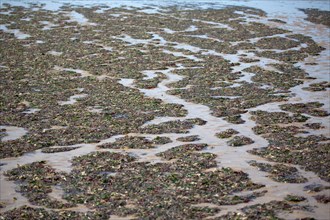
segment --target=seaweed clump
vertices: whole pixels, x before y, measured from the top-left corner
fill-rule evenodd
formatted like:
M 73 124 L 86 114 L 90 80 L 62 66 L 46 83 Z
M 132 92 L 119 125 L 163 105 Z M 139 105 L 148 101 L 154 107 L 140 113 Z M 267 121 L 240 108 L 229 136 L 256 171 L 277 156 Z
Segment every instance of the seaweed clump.
M 176 139 L 177 141 L 186 142 L 192 142 L 200 140 L 200 139 L 198 135 L 189 135 L 191 136 L 180 137 Z
M 143 133 L 155 134 L 170 133 L 188 133 L 188 129 L 192 129 L 194 125 L 205 125 L 206 123 L 207 122 L 199 118 L 196 118 L 192 119 L 180 120 L 165 122 L 154 125 L 149 125 L 139 129 Z
M 216 135 L 217 137 L 222 139 L 227 138 L 229 138 L 236 134 L 240 133 L 239 132 L 233 129 L 228 129 L 222 132 L 217 133 Z
M 278 182 L 297 183 L 303 183 L 307 182 L 307 179 L 299 174 L 298 170 L 296 168 L 288 166 L 282 164 L 278 164 L 272 165 L 264 163 L 259 163 L 255 161 L 250 161 L 250 165 L 258 167 L 261 171 L 270 173 L 270 178 Z
M 124 136 L 126 137 L 119 138 L 113 143 L 108 143 L 100 145 L 97 147 L 104 148 L 119 149 L 119 148 L 123 149 L 127 148 L 132 149 L 145 149 L 157 147 L 155 146 L 165 144 L 172 142 L 170 138 L 166 137 L 161 137 L 159 136 L 151 140 L 148 139 L 144 137 Z
M 17 181 L 19 186 L 19 192 L 28 198 L 29 202 L 32 204 L 57 209 L 67 208 L 75 206 L 74 204 L 69 202 L 65 203 L 51 198 L 48 194 L 52 192 L 52 186 L 58 185 L 65 181 L 65 174 L 57 173 L 54 169 L 47 165 L 45 161 L 40 161 L 18 167 L 9 171 L 4 174 L 10 178 L 8 180 Z
M 254 142 L 251 138 L 244 136 L 234 136 L 234 137 L 226 143 L 230 146 L 237 147 L 245 145 L 248 145 L 254 143 Z
M 307 20 L 314 23 L 318 24 L 322 24 L 327 26 L 330 27 L 330 12 L 328 11 L 321 10 L 317 9 L 300 9 L 305 13 L 306 13 L 308 17 L 305 19 Z

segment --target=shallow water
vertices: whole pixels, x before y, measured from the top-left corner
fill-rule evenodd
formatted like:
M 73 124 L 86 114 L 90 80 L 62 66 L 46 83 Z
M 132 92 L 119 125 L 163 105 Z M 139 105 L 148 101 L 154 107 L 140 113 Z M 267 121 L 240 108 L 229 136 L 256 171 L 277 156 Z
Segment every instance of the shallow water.
M 71 19 L 70 21 L 74 21 L 79 23 L 83 25 L 91 25 L 95 26 L 98 25 L 94 23 L 90 23 L 88 19 L 83 15 L 82 14 L 77 12 L 78 11 L 73 11 L 69 13 L 69 15 Z
M 28 110 L 21 112 L 27 114 L 32 114 L 37 112 L 41 110 L 42 109 L 34 108 L 31 108 L 27 109 Z
M 68 101 L 59 101 L 58 104 L 61 105 L 70 105 L 75 103 L 80 99 L 84 98 L 88 96 L 88 94 L 79 94 L 71 96 L 70 96 Z
M 0 30 L 5 31 L 3 32 L 14 34 L 17 39 L 23 40 L 28 38 L 32 36 L 31 35 L 23 33 L 23 32 L 17 29 L 9 29 L 5 26 L 7 25 L 2 25 L 1 23 L 0 28 Z
M 13 140 L 19 139 L 20 138 L 27 134 L 28 131 L 25 128 L 12 126 L 0 126 L 0 130 L 5 129 L 5 133 L 6 135 L 0 140 L 3 142 Z

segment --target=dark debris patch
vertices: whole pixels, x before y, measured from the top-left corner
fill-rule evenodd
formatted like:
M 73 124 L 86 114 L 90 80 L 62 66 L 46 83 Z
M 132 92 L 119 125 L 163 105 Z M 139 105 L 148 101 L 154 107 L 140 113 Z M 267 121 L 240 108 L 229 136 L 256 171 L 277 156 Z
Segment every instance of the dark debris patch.
M 233 147 L 237 147 L 246 145 L 253 144 L 254 142 L 251 138 L 244 136 L 235 136 L 227 142 L 228 145 Z
M 277 217 L 276 213 L 280 211 L 291 211 L 293 210 L 293 206 L 288 203 L 284 201 L 270 201 L 272 202 L 262 204 L 258 204 L 246 207 L 241 209 L 241 213 L 235 212 L 231 212 L 223 216 L 222 216 L 215 218 L 210 218 L 213 220 L 225 220 L 248 219 L 260 220 L 269 219 L 282 219 L 278 217 Z
M 285 126 L 281 126 L 274 124 L 266 125 L 268 124 L 264 124 L 262 125 L 258 125 L 252 128 L 255 134 L 260 135 L 265 135 L 275 133 L 289 133 L 291 134 L 304 133 L 304 131 L 302 131 L 300 127 L 295 126 L 291 125 Z
M 152 141 L 154 144 L 161 145 L 167 144 L 172 142 L 172 140 L 168 137 L 164 137 L 159 136 L 155 137 Z
M 262 67 L 256 66 L 252 66 L 243 70 L 247 72 L 254 73 L 255 75 L 251 78 L 254 82 L 261 83 L 268 85 L 270 85 L 276 88 L 285 90 L 303 83 L 302 79 L 306 78 L 306 73 L 300 69 L 288 64 L 284 65 L 285 64 L 279 64 L 275 65 L 272 65 L 281 71 L 283 69 L 283 73 L 276 71 L 272 71 L 263 69 Z
M 329 87 L 330 89 L 330 83 L 326 81 L 323 81 L 319 83 L 314 83 L 310 84 L 308 87 L 301 88 L 304 90 L 310 91 L 313 92 L 324 91 L 328 89 Z
M 305 65 L 309 65 L 314 66 L 318 65 L 318 63 L 314 62 L 306 62 Z M 314 79 L 316 78 L 312 77 L 310 77 Z
M 19 167 L 11 170 L 5 173 L 5 176 L 8 176 L 9 180 L 13 181 L 17 181 L 19 188 L 19 192 L 28 198 L 29 202 L 34 205 L 44 206 L 50 208 L 58 209 L 67 208 L 75 206 L 73 203 L 63 203 L 62 201 L 54 200 L 47 195 L 52 191 L 51 187 L 62 183 L 65 179 L 65 174 L 57 173 L 54 169 L 47 165 L 45 161 L 41 161 L 25 165 Z
M 297 62 L 302 61 L 307 57 L 311 55 L 315 56 L 320 54 L 321 51 L 325 50 L 325 48 L 319 45 L 309 37 L 307 37 L 303 35 L 296 34 L 292 34 L 287 36 L 291 38 L 299 40 L 301 44 L 302 43 L 306 43 L 307 47 L 300 48 L 299 50 L 294 50 L 294 49 L 281 52 L 272 51 L 268 50 L 262 51 L 261 52 L 257 51 L 255 54 L 258 56 L 274 59 L 286 62 L 288 64 L 293 64 Z
M 268 21 L 277 22 L 278 23 L 285 24 L 288 23 L 284 21 L 279 19 L 268 19 Z
M 36 208 L 28 206 L 25 205 L 18 208 L 15 208 L 2 214 L 0 217 L 1 220 L 20 219 L 20 220 L 27 219 L 82 219 L 91 219 L 100 220 L 107 219 L 110 217 L 110 213 L 98 211 L 94 212 L 86 212 L 86 213 L 71 211 L 63 210 L 59 211 L 47 210 L 43 208 Z
M 319 102 L 307 102 L 309 103 L 304 103 L 286 104 L 280 105 L 280 107 L 282 110 L 296 113 L 304 113 L 313 116 L 321 117 L 325 117 L 329 115 L 329 113 L 325 110 L 319 108 L 325 105 Z
M 176 139 L 177 141 L 184 142 L 192 142 L 200 140 L 200 139 L 198 135 L 192 135 L 190 136 L 180 137 Z
M 304 191 L 313 192 L 311 193 L 319 192 L 324 191 L 322 190 L 330 189 L 330 187 L 327 187 L 321 184 L 313 183 L 304 187 Z
M 58 147 L 44 148 L 40 151 L 43 153 L 54 153 L 65 152 L 74 150 L 80 148 L 79 146 L 77 147 Z
M 240 133 L 239 132 L 233 129 L 228 129 L 222 132 L 217 133 L 216 135 L 217 137 L 222 139 L 227 138 L 229 138 L 236 134 Z
M 210 215 L 210 213 L 197 213 L 191 212 L 188 204 L 191 202 L 197 203 L 204 202 L 211 202 L 217 204 L 231 204 L 236 202 L 234 201 L 228 200 L 228 196 L 224 194 L 229 191 L 232 192 L 231 188 L 233 187 L 232 183 L 233 179 L 239 180 L 243 187 L 246 183 L 240 174 L 241 173 L 235 173 L 231 170 L 221 170 L 209 173 L 204 173 L 196 172 L 196 167 L 186 169 L 183 162 L 179 161 L 178 163 L 179 167 L 173 166 L 175 167 L 165 169 L 164 165 L 151 166 L 148 170 L 140 169 L 137 174 L 129 173 L 120 176 L 121 179 L 119 189 L 122 188 L 122 192 L 128 191 L 133 197 L 138 196 L 141 205 L 143 205 L 140 210 L 138 215 L 142 217 L 153 217 L 161 216 L 165 218 L 198 218 Z M 194 163 L 200 162 L 196 157 Z M 230 175 L 234 176 L 235 179 L 228 178 Z M 138 179 L 134 180 L 136 175 L 138 174 Z M 148 194 L 154 195 L 153 197 L 149 197 Z M 136 186 L 132 191 L 132 186 Z M 186 170 L 185 173 L 181 171 Z M 147 195 L 145 191 L 149 192 Z
M 7 83 L 9 86 L 3 89 L 8 91 L 8 95 L 1 106 L 2 116 L 0 120 L 0 124 L 8 124 L 20 127 L 24 126 L 29 128 L 29 134 L 19 139 L 0 143 L 2 151 L 1 157 L 18 156 L 23 153 L 50 146 L 58 146 L 71 145 L 83 143 L 94 143 L 112 136 L 116 134 L 124 134 L 138 131 L 138 127 L 157 116 L 172 116 L 177 117 L 184 116 L 186 112 L 181 105 L 171 104 L 163 104 L 161 100 L 146 98 L 141 94 L 134 90 L 126 88 L 111 80 L 109 80 L 77 79 L 67 81 L 61 78 L 55 80 L 49 75 L 42 75 L 37 79 L 29 81 L 29 85 L 25 84 L 20 88 L 15 87 L 15 80 Z M 25 98 L 41 109 L 46 109 L 33 114 L 23 115 L 19 112 L 15 112 L 11 111 L 11 105 L 16 93 L 12 88 L 16 88 L 19 92 L 23 93 Z M 89 95 L 85 98 L 72 105 L 59 106 L 56 102 L 72 95 L 72 89 L 83 87 Z M 104 106 L 102 113 L 92 113 L 85 110 L 90 106 Z M 49 129 L 53 126 L 58 126 L 67 127 L 64 129 Z M 41 92 L 33 92 L 33 88 L 40 88 Z M 52 77 L 56 77 L 55 73 Z
M 263 163 L 259 163 L 255 161 L 251 161 L 248 163 L 252 166 L 258 167 L 261 171 L 265 172 L 270 173 L 269 177 L 274 180 L 278 182 L 295 183 L 304 183 L 308 181 L 305 177 L 301 176 L 296 168 L 281 164 L 270 165 L 270 164 Z
M 159 74 L 155 77 L 151 79 L 144 80 L 144 79 L 135 80 L 135 82 L 134 82 L 137 87 L 143 89 L 151 89 L 156 88 L 161 81 L 167 78 L 166 77 L 164 74 L 160 73 L 158 73 Z M 157 72 L 155 73 L 157 74 Z
M 329 157 L 329 149 L 330 145 L 326 143 L 319 143 L 314 139 L 310 137 L 297 139 L 295 138 L 281 135 L 282 138 L 288 138 L 280 141 L 277 137 L 267 148 L 255 149 L 248 152 L 255 154 L 276 162 L 297 164 L 309 171 L 313 171 L 326 181 L 330 181 L 329 176 L 329 171 L 330 163 L 328 159 Z
M 256 51 L 256 55 L 260 57 L 264 57 L 281 61 L 293 64 L 303 60 L 308 57 L 308 54 L 304 53 L 299 52 L 301 51 L 294 50 L 290 50 L 283 52 L 278 53 L 273 51 L 265 50 L 267 51 L 257 52 Z
M 141 134 L 142 133 L 157 134 L 168 133 L 188 133 L 189 128 L 190 130 L 195 125 L 205 125 L 206 123 L 207 122 L 199 118 L 195 118 L 193 119 L 180 120 L 165 122 L 154 125 L 149 125 L 140 129 Z
M 256 42 L 255 45 L 260 48 L 263 49 L 275 49 L 284 50 L 299 46 L 300 44 L 301 43 L 287 38 L 279 37 L 273 37 L 271 38 L 263 38 Z
M 327 26 L 330 27 L 330 13 L 329 11 L 325 11 L 317 9 L 301 9 L 308 17 L 305 19 L 307 20 L 314 23 L 318 24 L 322 24 Z
M 299 196 L 290 194 L 286 196 L 285 199 L 286 201 L 291 202 L 296 202 L 294 203 L 305 201 L 306 199 L 305 197 L 301 196 Z
M 198 153 L 192 152 L 187 152 L 183 154 L 182 153 L 182 157 L 179 157 L 176 161 L 179 167 L 185 167 L 194 169 L 198 169 L 205 170 L 203 169 L 213 168 L 217 167 L 217 163 L 214 159 L 218 156 L 217 155 L 210 153 L 204 153 L 196 152 Z
M 83 156 L 75 157 L 72 162 L 73 168 L 71 173 L 65 176 L 67 181 L 62 183 L 65 192 L 64 199 L 65 199 L 75 204 L 85 204 L 90 208 L 96 211 L 126 215 L 130 215 L 133 210 L 123 207 L 127 203 L 125 199 L 122 198 L 120 194 L 114 192 L 108 189 L 113 182 L 113 175 L 124 169 L 129 169 L 130 164 L 135 161 L 135 158 L 128 155 L 118 153 L 106 152 L 94 152 Z
M 146 98 L 135 89 L 126 88 L 118 83 L 118 78 L 132 78 L 140 81 L 143 77 L 142 71 L 148 69 L 165 69 L 177 59 L 174 55 L 165 54 L 160 48 L 149 45 L 147 52 L 141 52 L 138 47 L 128 47 L 120 41 L 111 37 L 121 35 L 122 29 L 117 27 L 125 27 L 127 33 L 140 37 L 150 38 L 150 34 L 144 33 L 152 30 L 152 25 L 144 24 L 146 29 L 137 27 L 143 19 L 130 18 L 125 21 L 118 19 L 109 19 L 109 14 L 98 14 L 87 8 L 74 8 L 100 26 L 82 26 L 75 22 L 67 22 L 68 17 L 61 13 L 55 15 L 45 11 L 40 11 L 10 6 L 4 10 L 12 10 L 17 16 L 4 16 L 6 23 L 12 23 L 12 27 L 30 35 L 30 39 L 22 40 L 17 39 L 11 34 L 4 33 L 6 44 L 1 44 L 0 48 L 3 65 L 7 65 L 9 70 L 2 68 L 1 73 L 1 91 L 6 91 L 0 109 L 2 115 L 0 124 L 8 124 L 21 127 L 23 125 L 29 128 L 29 134 L 19 140 L 11 141 L 5 144 L 1 143 L 2 157 L 18 156 L 41 148 L 57 145 L 71 145 L 75 144 L 97 142 L 117 134 L 124 134 L 137 131 L 138 127 L 157 116 L 169 116 L 182 117 L 188 112 L 179 105 L 162 103 L 161 100 Z M 82 88 L 88 96 L 73 105 L 59 106 L 58 101 L 65 100 L 77 93 L 77 88 Z M 54 66 L 87 71 L 92 75 L 89 77 L 82 77 L 74 71 L 55 70 Z M 28 107 L 21 102 L 25 100 L 33 107 L 41 109 L 38 113 L 22 115 L 22 112 Z M 40 30 L 43 26 L 38 21 L 49 21 L 59 26 L 46 31 Z M 99 115 L 85 110 L 92 106 L 99 106 L 104 110 Z M 52 126 L 64 126 L 68 128 L 59 131 L 51 130 L 44 131 Z M 53 50 L 61 52 L 60 56 L 54 56 L 46 52 Z M 107 45 L 114 49 L 110 53 L 98 44 Z M 101 75 L 109 76 L 101 81 L 95 78 Z M 34 22 L 28 22 L 20 19 L 27 16 Z M 48 43 L 37 44 L 35 40 L 41 40 Z M 158 17 L 153 15 L 153 21 L 159 21 Z M 83 42 L 96 40 L 97 44 Z M 69 6 L 62 10 L 73 10 Z M 24 58 L 16 55 L 24 53 Z M 71 29 L 65 26 L 71 24 Z M 145 18 L 149 16 L 141 13 Z
M 260 88 L 257 84 L 253 83 L 244 83 L 238 87 L 231 87 L 225 86 L 213 85 L 215 81 L 220 81 L 216 79 L 211 78 L 215 76 L 213 73 L 210 79 L 206 73 L 201 73 L 202 76 L 207 76 L 208 79 L 204 79 L 197 84 L 196 86 L 190 87 L 186 89 L 175 89 L 167 91 L 169 94 L 179 96 L 184 99 L 192 102 L 199 103 L 209 106 L 212 111 L 212 115 L 219 117 L 228 117 L 228 119 L 234 122 L 243 123 L 239 115 L 247 112 L 247 109 L 271 102 L 282 101 L 286 100 L 286 96 L 276 95 L 274 94 L 273 90 L 269 90 Z M 217 96 L 235 96 L 235 98 L 220 98 Z M 219 69 L 216 74 L 223 71 Z M 217 89 L 209 89 L 213 87 L 217 87 Z M 202 83 L 207 85 L 199 85 Z M 230 119 L 229 116 L 234 116 Z M 239 72 L 234 74 L 240 74 Z M 194 72 L 194 77 L 196 74 Z M 216 71 L 216 69 L 212 71 Z
M 161 145 L 166 144 L 172 142 L 170 138 L 166 137 L 161 137 L 159 136 L 151 140 L 148 139 L 144 137 L 125 136 L 125 137 L 120 138 L 116 139 L 116 141 L 112 143 L 108 143 L 97 146 L 101 148 L 122 149 L 128 148 L 133 149 L 142 149 L 155 148 L 157 144 L 158 145 Z
M 235 124 L 242 124 L 246 122 L 241 118 L 241 115 L 232 115 L 230 116 L 224 117 L 224 121 L 225 120 L 228 122 Z
M 74 167 L 74 171 L 77 172 L 82 171 L 80 172 L 85 172 L 86 174 L 90 173 L 111 172 L 115 172 L 119 169 L 124 165 L 131 162 L 135 161 L 134 157 L 118 153 L 106 152 L 93 152 L 93 153 L 77 157 L 76 157 L 72 160 L 72 164 Z M 93 166 L 94 163 L 97 163 L 97 166 Z
M 2 15 L 2 23 L 11 23 L 7 28 L 18 29 L 32 36 L 25 40 L 17 40 L 13 34 L 1 33 L 6 44 L 0 44 L 1 61 L 8 69 L 1 68 L 1 91 L 6 91 L 0 106 L 1 116 L 0 123 L 29 128 L 29 134 L 20 139 L 0 144 L 2 157 L 18 156 L 24 153 L 51 146 L 97 142 L 117 134 L 126 134 L 140 131 L 149 133 L 178 132 L 186 133 L 195 125 L 203 125 L 204 121 L 182 121 L 165 123 L 141 129 L 142 125 L 156 117 L 168 116 L 181 117 L 188 113 L 181 105 L 164 103 L 160 100 L 147 98 L 136 89 L 127 88 L 117 83 L 120 78 L 133 78 L 140 88 L 154 88 L 162 76 L 152 80 L 144 80 L 141 71 L 148 69 L 162 70 L 175 65 L 177 57 L 163 53 L 162 48 L 154 45 L 127 45 L 121 41 L 113 38 L 124 33 L 136 38 L 151 39 L 152 35 L 148 33 L 162 28 L 183 31 L 192 25 L 192 19 L 220 22 L 231 26 L 234 30 L 217 28 L 194 21 L 199 30 L 189 34 L 207 34 L 211 37 L 220 38 L 225 42 L 186 36 L 186 33 L 162 34 L 165 39 L 226 53 L 235 54 L 239 48 L 255 49 L 255 45 L 245 42 L 232 47 L 230 42 L 287 33 L 288 31 L 255 22 L 244 24 L 245 18 L 234 11 L 240 10 L 249 15 L 266 16 L 262 10 L 240 7 L 230 7 L 219 10 L 188 10 L 183 13 L 180 8 L 172 7 L 165 18 L 122 8 L 108 10 L 104 13 L 93 13 L 97 8 L 74 8 L 92 22 L 99 23 L 97 27 L 82 26 L 75 22 L 68 22 L 68 16 L 52 13 L 8 6 L 5 10 L 12 10 L 15 16 Z M 35 208 L 23 207 L 2 214 L 8 219 L 30 218 L 63 219 L 107 219 L 112 214 L 123 216 L 134 214 L 143 219 L 201 219 L 216 213 L 219 209 L 191 207 L 192 204 L 205 203 L 228 205 L 246 202 L 254 198 L 236 197 L 231 194 L 242 191 L 258 189 L 263 186 L 252 183 L 245 173 L 226 168 L 210 172 L 203 171 L 217 166 L 214 153 L 189 152 L 172 163 L 155 164 L 139 163 L 131 156 L 106 152 L 101 152 L 73 158 L 73 171 L 66 175 L 57 173 L 41 161 L 8 172 L 12 178 L 22 183 L 21 192 L 36 203 L 50 207 L 63 207 L 45 197 L 53 184 L 63 186 L 68 204 L 84 204 L 95 209 L 92 213 L 84 214 L 68 211 L 58 212 Z M 243 114 L 250 108 L 276 101 L 284 101 L 288 97 L 275 94 L 273 89 L 261 89 L 258 84 L 253 83 L 234 88 L 228 87 L 243 74 L 232 71 L 234 64 L 216 56 L 198 54 L 206 62 L 183 61 L 185 66 L 200 65 L 204 68 L 180 70 L 174 72 L 186 78 L 171 86 L 183 89 L 174 89 L 168 92 L 193 102 L 208 105 L 216 117 L 228 117 Z M 289 163 L 300 164 L 317 173 L 325 179 L 329 177 L 327 159 L 329 146 L 317 143 L 323 138 L 295 139 L 282 132 L 268 136 L 275 147 L 270 158 L 274 160 L 282 159 Z M 286 74 L 282 76 L 277 73 L 260 73 L 268 80 L 254 78 L 265 84 L 272 82 L 276 88 L 287 89 L 301 83 L 306 74 L 290 64 L 302 60 L 309 55 L 316 55 L 324 49 L 316 44 L 311 38 L 301 35 L 290 35 L 291 38 L 307 44 L 307 48 L 279 53 L 268 51 L 255 54 L 284 61 L 288 64 L 275 67 Z M 243 214 L 251 219 L 275 218 L 275 212 L 291 208 L 283 202 L 272 202 L 243 209 Z M 77 93 L 77 88 L 83 88 L 88 96 L 73 105 L 59 106 L 57 101 L 64 100 Z M 54 71 L 54 66 L 85 70 L 94 76 L 82 78 L 73 71 Z M 298 114 L 289 119 L 275 115 L 274 123 L 306 120 Z M 30 102 L 32 107 L 41 108 L 39 112 L 27 115 L 21 113 L 29 107 L 21 104 L 25 100 Z M 38 24 L 40 20 L 47 20 L 59 26 L 46 31 L 39 30 L 44 26 Z M 82 43 L 94 40 L 114 48 L 110 53 L 99 45 Z M 108 16 L 112 13 L 128 12 L 125 20 Z M 100 106 L 102 112 L 96 114 L 85 110 L 92 106 Z M 48 54 L 50 50 L 62 52 L 59 57 Z M 53 126 L 63 126 L 67 129 L 47 130 Z M 103 74 L 109 77 L 101 81 L 95 78 Z M 213 96 L 238 96 L 239 98 L 217 98 Z M 33 22 L 20 20 L 25 16 L 31 18 Z M 64 6 L 62 10 L 72 11 L 71 6 Z M 44 44 L 35 44 L 36 40 L 48 41 Z M 281 158 L 273 157 L 275 151 Z M 281 155 L 282 148 L 288 151 Z M 30 190 L 31 185 L 38 191 Z
M 321 142 L 326 142 L 330 140 L 330 138 L 322 135 L 319 136 L 315 135 L 310 135 L 305 137 L 295 136 L 293 134 L 282 132 L 278 132 L 280 133 L 273 133 L 267 136 L 267 138 L 269 141 L 270 145 L 273 145 L 279 147 L 287 147 L 288 149 L 297 150 L 307 150 L 314 147 L 317 151 L 317 147 L 325 145 L 326 148 L 329 144 L 327 143 L 323 143 Z
M 134 215 L 142 219 L 148 218 L 181 219 L 198 219 L 213 215 L 219 211 L 217 208 L 207 208 L 193 207 L 192 204 L 207 203 L 211 203 L 221 205 L 227 205 L 247 202 L 262 194 L 254 194 L 248 197 L 233 196 L 232 194 L 240 191 L 260 189 L 263 185 L 253 184 L 245 173 L 226 168 L 205 172 L 204 170 L 211 168 L 215 168 L 217 164 L 215 160 L 216 155 L 208 153 L 199 153 L 189 151 L 172 163 L 162 163 L 152 164 L 144 162 L 140 163 L 135 161 L 130 156 L 110 152 L 94 153 L 73 159 L 73 171 L 66 177 L 68 181 L 65 182 L 64 189 L 66 193 L 65 199 L 76 204 L 84 204 L 98 212 L 106 210 L 112 214 L 121 216 Z M 107 175 L 108 172 L 115 172 L 115 175 Z
M 240 62 L 249 63 L 259 62 L 260 60 L 261 59 L 256 59 L 250 58 L 240 57 Z
M 310 118 L 308 117 L 298 113 L 293 114 L 293 116 L 291 116 L 287 113 L 283 112 L 270 112 L 259 110 L 255 111 L 250 112 L 252 116 L 251 119 L 256 121 L 259 124 L 265 125 L 274 124 L 289 124 L 295 122 L 304 122 L 308 120 Z
M 0 142 L 2 139 L 3 138 L 6 136 L 7 136 L 6 129 L 0 129 Z
M 321 125 L 323 124 L 321 123 L 307 123 L 303 125 L 311 129 L 317 130 L 325 127 Z
M 251 112 L 252 116 L 252 119 L 256 121 L 258 125 L 253 128 L 253 131 L 257 134 L 262 134 L 262 136 L 268 140 L 269 144 L 267 147 L 259 149 L 254 149 L 249 152 L 263 157 L 272 161 L 299 165 L 307 171 L 313 171 L 323 179 L 329 182 L 329 170 L 330 164 L 328 159 L 330 154 L 329 149 L 330 144 L 328 142 L 329 138 L 322 135 L 318 136 L 314 135 L 304 136 L 296 136 L 296 134 L 303 133 L 308 133 L 303 127 L 290 125 L 290 123 L 297 122 L 299 123 L 304 122 L 309 118 L 300 113 L 304 113 L 323 115 L 325 112 L 320 113 L 319 109 L 323 104 L 316 102 L 311 102 L 309 105 L 301 103 L 281 105 L 281 109 L 296 112 L 292 116 L 284 112 L 273 112 L 259 111 Z M 308 123 L 303 125 L 308 128 L 317 129 L 321 129 L 321 124 L 317 123 Z
M 178 158 L 182 157 L 188 153 L 196 151 L 200 151 L 206 148 L 207 146 L 207 144 L 184 144 L 186 145 L 181 145 L 170 149 L 164 152 L 157 154 L 157 156 L 159 156 L 168 160 L 175 159 L 173 158 Z
M 313 197 L 317 200 L 317 202 L 325 204 L 328 204 L 330 201 L 330 196 L 328 195 L 322 194 L 324 195 L 318 195 Z

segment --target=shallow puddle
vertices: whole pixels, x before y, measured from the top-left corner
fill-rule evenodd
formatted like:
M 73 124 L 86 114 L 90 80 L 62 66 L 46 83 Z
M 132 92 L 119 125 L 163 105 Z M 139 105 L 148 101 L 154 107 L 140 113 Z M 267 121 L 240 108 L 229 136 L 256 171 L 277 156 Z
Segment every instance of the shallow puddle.
M 72 19 L 68 21 L 73 21 L 77 22 L 82 25 L 88 25 L 97 26 L 97 24 L 95 23 L 88 22 L 90 21 L 82 14 L 76 11 L 72 11 L 68 14 L 71 18 Z
M 4 25 L 1 24 L 0 26 L 0 30 L 5 31 L 3 32 L 14 34 L 15 37 L 20 40 L 23 40 L 28 38 L 32 36 L 28 34 L 26 34 L 17 29 L 10 29 L 6 27 L 8 26 Z
M 80 99 L 82 99 L 88 96 L 87 94 L 78 94 L 76 95 L 70 96 L 68 101 L 59 101 L 58 104 L 61 105 L 71 105 L 75 103 Z
M 18 139 L 22 137 L 28 133 L 28 131 L 24 128 L 12 126 L 0 126 L 0 130 L 4 130 L 3 132 L 5 133 L 4 137 L 1 138 L 1 140 L 2 142 L 14 140 Z

